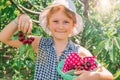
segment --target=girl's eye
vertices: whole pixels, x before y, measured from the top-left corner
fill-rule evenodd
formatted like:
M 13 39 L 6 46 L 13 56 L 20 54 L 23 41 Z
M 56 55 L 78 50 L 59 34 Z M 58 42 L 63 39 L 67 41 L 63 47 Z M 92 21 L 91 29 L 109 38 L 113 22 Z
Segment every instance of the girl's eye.
M 54 21 L 52 22 L 59 22 L 56 20 Z
M 69 21 L 64 21 L 64 23 L 69 23 Z

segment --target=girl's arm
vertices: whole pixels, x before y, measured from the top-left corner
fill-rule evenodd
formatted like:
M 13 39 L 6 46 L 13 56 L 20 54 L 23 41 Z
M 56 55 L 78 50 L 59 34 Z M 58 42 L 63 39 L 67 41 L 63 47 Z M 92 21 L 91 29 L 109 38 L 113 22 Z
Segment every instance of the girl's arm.
M 21 44 L 19 40 L 11 40 L 11 38 L 16 31 L 18 30 L 18 26 L 12 21 L 0 32 L 0 41 L 1 41 L 6 44 L 13 46 L 14 47 L 18 47 L 16 48 L 20 47 L 20 43 Z
M 75 74 L 80 74 L 80 76 L 72 80 L 113 80 L 113 76 L 111 72 L 109 72 L 106 68 L 102 66 L 101 69 L 103 70 L 94 72 L 84 71 L 76 71 Z M 83 47 L 80 47 L 79 51 L 79 55 L 82 56 L 92 56 L 92 55 L 88 50 Z
M 29 34 L 31 32 L 32 28 L 32 21 L 29 16 L 28 16 L 24 14 L 22 15 L 20 15 L 20 16 L 16 18 L 16 23 L 14 20 L 9 23 L 0 33 L 0 41 L 1 41 L 6 44 L 14 47 L 19 48 L 21 44 L 22 43 L 18 40 L 12 40 L 11 38 L 17 30 L 22 31 L 24 33 L 28 33 Z M 37 45 L 40 39 L 39 37 L 35 36 L 34 35 L 35 39 L 32 44 L 34 51 L 37 52 L 38 51 L 37 48 L 38 45 Z

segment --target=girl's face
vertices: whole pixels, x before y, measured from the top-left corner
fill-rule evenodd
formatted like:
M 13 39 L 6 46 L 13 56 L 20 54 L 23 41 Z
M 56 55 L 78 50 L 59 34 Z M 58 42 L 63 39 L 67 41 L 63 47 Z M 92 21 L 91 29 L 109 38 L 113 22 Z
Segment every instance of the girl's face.
M 67 39 L 71 33 L 74 25 L 73 20 L 69 18 L 61 11 L 56 11 L 58 12 L 53 13 L 49 19 L 48 26 L 51 32 L 53 37 L 59 39 Z

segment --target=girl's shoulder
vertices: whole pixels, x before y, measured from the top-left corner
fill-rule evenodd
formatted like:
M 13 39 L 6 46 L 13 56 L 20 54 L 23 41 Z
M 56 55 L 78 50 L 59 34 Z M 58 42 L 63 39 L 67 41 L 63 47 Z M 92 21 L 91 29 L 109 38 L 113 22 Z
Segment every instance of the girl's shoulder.
M 79 44 L 75 43 L 71 41 L 71 45 L 72 43 L 71 47 L 72 45 L 73 49 L 77 48 L 78 51 L 77 51 L 79 55 L 86 56 L 92 56 L 92 55 L 89 50 Z
M 43 45 L 48 46 L 46 45 L 50 45 L 54 42 L 53 41 L 52 37 L 41 37 L 39 44 L 39 46 Z
M 32 36 L 35 38 L 33 42 L 32 43 L 33 50 L 37 53 L 38 53 L 40 45 L 41 46 L 42 45 L 43 46 L 44 44 L 44 46 L 48 45 L 52 43 L 52 38 L 50 37 L 44 37 L 36 36 Z
M 89 50 L 82 46 L 80 46 L 80 48 L 78 50 L 78 54 L 82 56 L 92 56 L 91 52 Z
M 71 47 L 76 48 L 80 48 L 81 46 L 81 45 L 74 42 L 70 40 L 69 43 Z

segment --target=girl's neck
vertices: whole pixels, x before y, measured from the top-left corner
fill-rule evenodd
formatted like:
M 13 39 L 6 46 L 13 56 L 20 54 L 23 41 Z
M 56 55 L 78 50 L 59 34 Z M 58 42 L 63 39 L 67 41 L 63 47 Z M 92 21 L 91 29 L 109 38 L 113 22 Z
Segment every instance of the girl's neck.
M 53 38 L 54 42 L 54 45 L 59 45 L 63 46 L 68 44 L 68 39 L 59 39 Z
M 63 52 L 66 47 L 68 43 L 68 39 L 64 39 L 63 41 L 63 39 L 59 39 L 53 38 L 54 41 L 54 45 L 56 50 L 56 54 L 59 55 L 62 53 L 62 50 Z

